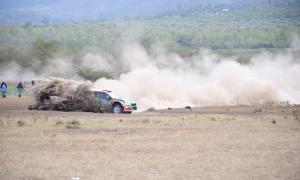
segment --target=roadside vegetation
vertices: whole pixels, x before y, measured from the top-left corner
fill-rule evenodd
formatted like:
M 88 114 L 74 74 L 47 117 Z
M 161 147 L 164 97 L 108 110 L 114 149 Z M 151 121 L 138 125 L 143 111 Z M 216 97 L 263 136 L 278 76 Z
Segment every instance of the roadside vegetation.
M 120 49 L 128 42 L 138 42 L 151 54 L 158 45 L 164 47 L 167 51 L 177 53 L 183 56 L 190 56 L 196 53 L 202 48 L 208 48 L 226 57 L 230 57 L 235 56 L 238 61 L 242 62 L 246 62 L 254 55 L 262 51 L 276 51 L 283 48 L 288 48 L 292 39 L 296 36 L 300 36 L 300 6 L 287 5 L 283 6 L 263 6 L 247 8 L 219 9 L 204 9 L 198 8 L 171 12 L 152 18 L 102 21 L 100 22 L 88 22 L 57 24 L 34 25 L 28 22 L 21 26 L 0 26 L 0 65 L 13 61 L 25 68 L 31 68 L 36 71 L 47 64 L 49 60 L 58 57 L 70 57 L 75 62 L 79 63 L 85 54 L 90 53 L 103 53 L 110 54 L 116 58 L 119 56 Z M 78 69 L 79 76 L 93 81 L 101 77 L 111 78 L 112 75 L 104 71 L 99 71 L 91 69 Z

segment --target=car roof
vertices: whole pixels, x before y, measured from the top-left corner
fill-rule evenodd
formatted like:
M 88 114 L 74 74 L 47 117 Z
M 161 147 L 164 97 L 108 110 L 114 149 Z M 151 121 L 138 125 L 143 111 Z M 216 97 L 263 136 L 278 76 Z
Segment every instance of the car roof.
M 108 90 L 104 90 L 97 88 L 91 88 L 90 91 L 93 92 L 104 92 L 109 93 L 113 91 Z

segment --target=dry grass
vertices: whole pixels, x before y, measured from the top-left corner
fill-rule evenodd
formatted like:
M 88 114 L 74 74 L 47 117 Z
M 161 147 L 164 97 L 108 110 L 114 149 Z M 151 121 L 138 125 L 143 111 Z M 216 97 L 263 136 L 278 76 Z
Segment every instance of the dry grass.
M 121 115 L 86 113 L 67 113 L 59 112 L 11 110 L 13 111 L 0 110 L 2 128 L 0 128 L 0 179 L 71 179 L 71 177 L 80 177 L 80 179 L 297 179 L 300 175 L 299 169 L 300 165 L 300 123 L 294 120 L 293 114 L 281 113 L 254 113 L 253 109 L 245 111 L 251 113 L 233 114 L 195 114 L 198 110 L 193 107 L 193 111 L 185 110 L 180 113 L 174 109 L 160 112 L 142 113 L 130 115 Z M 19 127 L 17 123 L 21 119 L 25 123 L 25 127 Z M 80 126 L 80 129 L 66 128 L 66 125 Z M 230 112 L 236 111 L 232 106 Z M 271 122 L 276 121 L 276 126 Z

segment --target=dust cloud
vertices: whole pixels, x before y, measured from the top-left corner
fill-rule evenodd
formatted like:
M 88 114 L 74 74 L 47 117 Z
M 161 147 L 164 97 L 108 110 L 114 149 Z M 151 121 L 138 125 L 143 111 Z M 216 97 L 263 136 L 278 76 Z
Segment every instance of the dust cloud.
M 115 91 L 123 96 L 136 101 L 140 108 L 144 109 L 151 107 L 159 108 L 193 106 L 211 106 L 234 105 L 255 105 L 269 102 L 288 101 L 291 103 L 300 103 L 300 65 L 298 53 L 299 49 L 297 44 L 291 48 L 277 54 L 265 53 L 256 56 L 251 59 L 250 63 L 244 64 L 239 63 L 231 59 L 225 59 L 213 54 L 208 50 L 203 50 L 193 57 L 187 58 L 183 58 L 175 54 L 161 53 L 156 56 L 150 56 L 139 44 L 125 46 L 122 56 L 121 61 L 129 72 L 122 73 L 118 79 L 112 80 L 102 78 L 95 82 L 96 86 L 101 87 Z
M 151 54 L 138 43 L 126 44 L 117 57 L 107 54 L 86 54 L 79 63 L 79 67 L 88 68 L 95 70 L 104 70 L 111 74 L 114 79 L 100 78 L 93 84 L 98 88 L 111 90 L 120 95 L 129 99 L 136 101 L 140 109 L 145 109 L 151 107 L 160 108 L 194 106 L 250 105 L 254 105 L 269 102 L 288 101 L 295 104 L 300 104 L 300 78 L 299 74 L 300 70 L 300 46 L 298 41 L 294 41 L 290 48 L 277 53 L 265 52 L 254 57 L 248 63 L 239 63 L 233 58 L 227 59 L 215 54 L 208 50 L 203 49 L 197 54 L 191 57 L 182 57 L 177 54 L 168 52 L 159 46 Z M 71 58 L 63 58 L 50 60 L 48 65 L 42 68 L 39 73 L 26 69 L 15 63 L 11 62 L 5 66 L 0 67 L 0 78 L 9 81 L 13 81 L 39 79 L 47 78 L 53 76 L 76 80 L 84 80 L 78 73 Z
M 29 109 L 44 110 L 68 111 L 91 111 L 96 112 L 101 111 L 100 105 L 95 103 L 93 99 L 92 94 L 90 90 L 92 86 L 92 83 L 85 81 L 77 81 L 51 77 L 50 79 L 39 80 L 33 90 L 35 97 L 35 103 L 29 107 Z

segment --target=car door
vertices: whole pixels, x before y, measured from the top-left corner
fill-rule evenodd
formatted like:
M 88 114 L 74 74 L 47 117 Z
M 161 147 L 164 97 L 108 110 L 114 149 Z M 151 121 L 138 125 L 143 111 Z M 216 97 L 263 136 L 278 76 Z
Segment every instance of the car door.
M 105 112 L 111 112 L 112 109 L 111 98 L 107 93 L 103 92 L 97 92 L 96 95 L 97 98 L 100 102 L 102 107 Z

